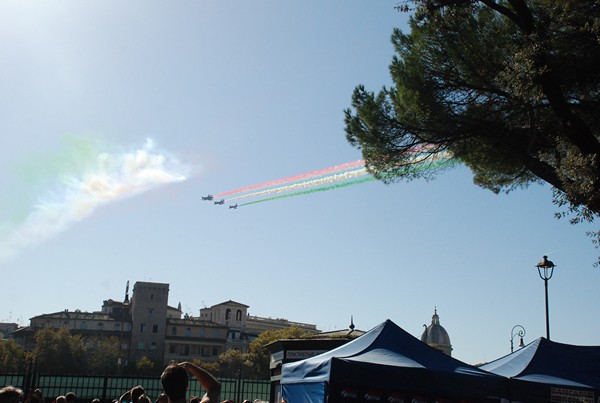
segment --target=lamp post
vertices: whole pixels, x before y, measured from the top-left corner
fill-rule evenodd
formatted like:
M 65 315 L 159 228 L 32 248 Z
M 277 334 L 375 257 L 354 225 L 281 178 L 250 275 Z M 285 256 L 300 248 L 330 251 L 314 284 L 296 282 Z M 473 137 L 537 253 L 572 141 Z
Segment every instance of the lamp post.
M 519 348 L 525 347 L 524 346 L 523 336 L 525 336 L 526 332 L 523 326 L 519 325 L 515 325 L 512 329 L 511 331 L 510 346 L 511 352 L 512 354 L 514 350 L 513 345 L 513 341 L 516 335 L 520 337 Z M 517 333 L 515 333 L 515 329 L 519 329 Z
M 548 340 L 550 340 L 549 319 L 548 289 L 548 280 L 552 277 L 555 266 L 553 262 L 549 260 L 547 256 L 543 256 L 543 260 L 536 265 L 540 278 L 544 280 L 545 290 L 545 300 L 546 322 L 546 335 Z

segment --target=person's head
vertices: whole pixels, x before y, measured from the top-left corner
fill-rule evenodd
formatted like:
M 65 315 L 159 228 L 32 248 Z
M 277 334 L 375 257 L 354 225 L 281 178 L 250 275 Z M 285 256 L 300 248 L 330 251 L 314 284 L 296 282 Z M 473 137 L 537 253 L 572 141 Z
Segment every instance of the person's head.
M 92 399 L 91 403 L 101 403 L 100 399 L 96 398 Z
M 76 394 L 73 392 L 71 391 L 65 394 L 65 398 L 68 403 L 74 403 L 76 398 Z
M 11 386 L 6 386 L 0 390 L 0 403 L 18 403 L 22 402 L 23 398 L 23 391 L 17 387 Z
M 55 403 L 67 403 L 66 398 L 66 397 L 62 395 L 57 397 L 56 396 Z
M 190 403 L 201 403 L 202 398 L 197 396 L 191 396 L 189 400 Z
M 131 394 L 130 392 L 131 398 L 131 402 L 133 403 L 137 403 L 137 402 L 140 397 L 141 396 L 145 394 L 145 390 L 144 389 L 141 385 L 138 385 L 131 389 Z
M 188 375 L 186 369 L 173 362 L 166 367 L 161 376 L 161 384 L 166 394 L 170 400 L 178 400 L 185 399 L 185 397 L 188 385 Z
M 146 394 L 142 394 L 142 395 L 138 397 L 137 402 L 140 403 L 152 403 L 150 399 Z
M 44 398 L 42 393 L 40 389 L 37 389 L 33 390 L 33 389 L 29 391 L 25 400 L 25 403 L 44 403 Z
M 161 393 L 157 398 L 155 403 L 168 403 L 168 398 L 166 394 L 165 393 Z

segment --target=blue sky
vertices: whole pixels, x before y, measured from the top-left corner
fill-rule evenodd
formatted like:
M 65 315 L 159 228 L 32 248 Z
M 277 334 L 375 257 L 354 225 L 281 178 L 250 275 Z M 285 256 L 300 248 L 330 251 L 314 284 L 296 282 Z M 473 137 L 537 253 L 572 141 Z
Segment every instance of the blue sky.
M 550 283 L 551 339 L 572 344 L 598 344 L 600 309 L 595 298 L 600 272 L 591 265 L 598 253 L 584 233 L 594 227 L 555 220 L 550 188 L 539 185 L 499 196 L 474 186 L 468 169 L 458 167 L 429 182 L 419 181 L 390 185 L 374 182 L 232 209 L 202 201 L 200 197 L 358 160 L 362 156 L 345 141 L 343 110 L 350 106 L 351 91 L 360 83 L 375 91 L 390 83 L 388 68 L 393 52 L 389 38 L 394 27 L 406 28 L 406 15 L 394 11 L 395 1 L 307 1 L 189 1 L 169 2 L 147 1 L 49 2 L 7 1 L 0 3 L 0 104 L 0 187 L 0 262 L 5 290 L 0 294 L 0 320 L 27 324 L 30 316 L 63 310 L 98 311 L 104 299 L 123 299 L 126 281 L 153 281 L 170 283 L 170 304 L 196 316 L 200 308 L 232 299 L 250 306 L 250 314 L 314 323 L 323 331 L 347 327 L 351 314 L 357 327 L 367 330 L 389 318 L 417 337 L 430 322 L 435 307 L 454 347 L 453 356 L 469 363 L 488 361 L 509 353 L 511 328 L 518 323 L 526 328 L 525 343 L 545 335 L 543 283 L 533 266 L 546 253 L 558 266 Z

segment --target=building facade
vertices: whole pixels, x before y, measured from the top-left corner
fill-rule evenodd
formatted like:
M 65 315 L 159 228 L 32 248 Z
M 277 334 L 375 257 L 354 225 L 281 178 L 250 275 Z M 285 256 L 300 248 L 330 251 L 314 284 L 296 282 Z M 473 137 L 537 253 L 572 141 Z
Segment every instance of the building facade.
M 123 367 L 132 367 L 141 357 L 146 357 L 156 363 L 165 364 L 173 360 L 178 361 L 199 360 L 209 362 L 217 360 L 220 354 L 230 349 L 236 349 L 246 353 L 250 342 L 265 330 L 297 326 L 315 333 L 319 332 L 315 325 L 289 321 L 284 319 L 273 319 L 248 315 L 248 306 L 231 300 L 209 307 L 201 309 L 198 318 L 181 312 L 181 304 L 176 308 L 168 305 L 169 283 L 135 282 L 130 300 L 128 282 L 123 303 L 110 299 L 104 301 L 100 312 L 63 311 L 31 317 L 29 327 L 17 329 L 11 333 L 12 338 L 29 350 L 35 348 L 35 333 L 44 328 L 60 329 L 67 328 L 73 334 L 79 334 L 86 338 L 117 337 L 121 344 L 122 356 L 119 361 Z
M 221 325 L 227 327 L 227 349 L 237 349 L 246 354 L 250 342 L 256 338 L 261 333 L 268 330 L 282 329 L 293 327 L 297 327 L 314 334 L 320 333 L 316 325 L 289 321 L 286 319 L 277 319 L 254 316 L 248 314 L 248 306 L 234 301 L 231 300 L 209 307 L 201 309 L 199 319 L 203 321 L 213 322 Z

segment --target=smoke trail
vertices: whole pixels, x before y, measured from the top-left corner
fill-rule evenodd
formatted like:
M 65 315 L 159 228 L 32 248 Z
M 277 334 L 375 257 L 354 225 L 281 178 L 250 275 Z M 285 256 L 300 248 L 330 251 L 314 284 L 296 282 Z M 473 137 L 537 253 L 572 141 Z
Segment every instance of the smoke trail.
M 362 168 L 351 171 L 348 171 L 341 174 L 335 174 L 321 178 L 302 182 L 291 185 L 283 186 L 257 192 L 246 194 L 228 199 L 227 202 L 248 198 L 264 196 L 272 194 L 282 193 L 292 191 L 303 188 L 319 186 L 328 183 L 347 180 L 361 176 L 367 175 L 366 168 Z
M 239 205 L 240 207 L 284 198 L 305 195 L 320 192 L 332 190 L 349 186 L 361 184 L 376 180 L 373 176 L 368 176 L 368 177 L 337 183 L 327 186 L 319 187 L 312 189 L 275 196 L 273 197 L 256 200 L 245 203 Z M 449 154 L 446 154 L 447 159 L 436 158 L 436 160 L 417 166 L 412 166 L 408 169 L 411 171 L 419 171 L 438 168 L 449 167 L 457 164 L 457 161 L 449 158 Z
M 253 190 L 280 185 L 287 183 L 299 181 L 314 177 L 321 176 L 354 168 L 364 166 L 364 160 L 358 160 L 360 161 L 351 162 L 327 168 L 293 176 L 285 178 L 270 181 L 259 184 L 221 193 L 215 195 L 215 197 L 221 197 L 239 193 L 243 193 L 248 191 Z
M 185 180 L 188 169 L 172 157 L 155 150 L 153 141 L 149 138 L 144 146 L 132 152 L 116 154 L 101 152 L 85 156 L 88 160 L 83 168 L 83 164 L 77 167 L 84 169 L 68 173 L 63 172 L 62 179 L 56 190 L 41 197 L 24 221 L 8 229 L 0 240 L 0 261 L 14 256 L 25 247 L 35 244 L 61 233 L 77 222 L 91 215 L 95 209 L 107 203 L 119 200 L 139 194 L 162 185 Z
M 227 199 L 227 202 L 250 198 L 262 197 L 274 194 L 284 193 L 306 188 L 321 186 L 325 184 L 349 180 L 362 176 L 368 175 L 367 169 L 363 166 L 362 168 L 352 170 L 339 174 L 334 174 L 316 179 L 303 181 L 290 185 L 275 187 L 257 192 L 243 194 L 238 196 Z M 442 166 L 439 161 L 447 160 L 451 157 L 449 153 L 440 153 L 434 156 L 423 154 L 416 154 L 411 157 L 413 161 L 411 165 L 404 166 L 383 174 L 382 176 L 388 175 L 393 176 L 397 175 L 401 172 L 405 172 L 401 175 L 436 168 Z
M 370 176 L 368 177 L 354 180 L 322 187 L 291 193 L 286 194 L 268 198 L 257 200 L 245 203 L 239 205 L 240 207 L 284 198 L 310 194 L 320 192 L 336 189 L 368 182 L 376 180 L 374 177 Z

